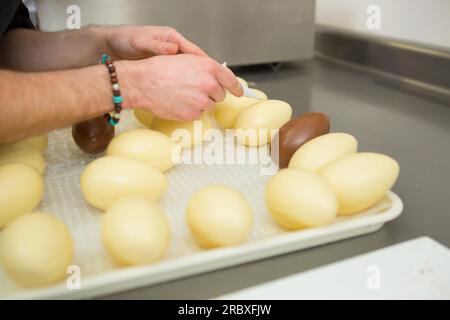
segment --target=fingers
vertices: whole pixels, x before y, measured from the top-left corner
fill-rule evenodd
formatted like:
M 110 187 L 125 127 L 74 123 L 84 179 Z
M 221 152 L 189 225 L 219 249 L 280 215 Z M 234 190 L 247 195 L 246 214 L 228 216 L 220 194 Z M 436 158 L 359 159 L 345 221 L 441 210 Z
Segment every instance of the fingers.
M 192 121 L 197 120 L 201 117 L 202 113 L 202 110 L 200 110 L 193 108 L 185 107 L 185 108 L 178 110 L 178 115 L 177 113 L 174 117 L 178 118 L 176 120 Z
M 155 116 L 166 119 L 180 121 L 191 121 L 199 119 L 204 111 L 212 109 L 215 105 L 215 101 L 211 98 L 204 94 L 199 93 L 191 96 L 185 96 L 183 100 L 176 104 L 172 103 L 167 104 L 164 108 L 160 107 L 152 111 Z
M 166 42 L 154 41 L 153 46 L 155 55 L 173 55 L 178 53 L 179 49 L 178 45 L 176 43 Z
M 145 36 L 140 36 L 136 37 L 132 37 L 130 40 L 130 45 L 132 49 L 139 57 L 136 58 L 145 58 L 150 57 L 154 55 L 153 41 L 149 39 Z
M 129 44 L 135 55 L 132 59 L 138 59 L 147 58 L 156 55 L 173 55 L 179 53 L 193 54 L 194 55 L 207 57 L 206 53 L 196 45 L 189 41 L 173 28 L 169 27 L 142 27 L 146 29 L 139 28 L 141 29 L 132 29 L 128 31 L 127 38 L 129 38 Z
M 173 38 L 172 40 L 176 43 L 178 44 L 179 49 L 179 53 L 183 53 L 196 55 L 201 56 L 208 56 L 205 52 L 196 45 L 185 38 L 179 33 L 175 30 L 172 36 Z
M 219 64 L 219 67 L 217 71 L 216 77 L 221 86 L 226 89 L 232 94 L 237 97 L 241 97 L 243 94 L 243 89 L 241 85 L 236 77 L 230 69 Z
M 213 83 L 213 85 L 209 88 L 208 92 L 211 99 L 215 102 L 220 102 L 224 100 L 226 94 L 224 89 L 214 78 Z
M 181 121 L 192 121 L 197 120 L 202 116 L 203 110 L 198 109 L 192 106 L 182 106 L 184 107 L 179 107 L 175 110 L 171 110 L 170 112 L 163 112 L 165 113 L 159 115 L 159 117 L 170 120 Z M 211 103 L 213 103 L 212 101 L 211 99 Z
M 171 42 L 167 42 L 156 40 L 154 40 L 149 37 L 145 36 L 138 37 L 132 38 L 130 45 L 134 51 L 138 56 L 137 58 L 147 58 L 156 55 L 173 55 L 178 53 L 179 49 L 178 44 Z
M 210 96 L 204 95 L 200 95 L 194 106 L 194 109 L 200 112 L 206 111 L 212 109 L 217 101 L 213 100 Z

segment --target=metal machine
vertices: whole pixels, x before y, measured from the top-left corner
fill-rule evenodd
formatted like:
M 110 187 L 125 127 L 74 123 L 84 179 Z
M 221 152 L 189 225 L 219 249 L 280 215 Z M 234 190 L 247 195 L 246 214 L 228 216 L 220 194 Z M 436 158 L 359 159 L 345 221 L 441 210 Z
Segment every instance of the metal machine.
M 199 45 L 218 61 L 226 61 L 230 66 L 286 61 L 313 58 L 315 0 L 152 0 L 36 0 L 41 30 L 52 31 L 66 29 L 67 21 L 71 14 L 69 7 L 75 5 L 79 6 L 81 25 L 98 24 L 167 25 L 175 28 L 188 38 Z

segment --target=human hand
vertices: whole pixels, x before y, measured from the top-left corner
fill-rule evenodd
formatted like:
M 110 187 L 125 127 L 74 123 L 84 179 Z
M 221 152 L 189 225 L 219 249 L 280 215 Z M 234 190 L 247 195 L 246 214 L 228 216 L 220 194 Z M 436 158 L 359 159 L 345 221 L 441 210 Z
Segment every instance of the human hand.
M 147 58 L 158 55 L 173 55 L 179 53 L 194 54 L 192 55 L 206 56 L 206 53 L 197 46 L 183 37 L 181 34 L 171 27 L 157 26 L 115 26 L 113 27 L 104 27 L 96 28 L 105 44 L 105 48 L 113 58 L 115 60 L 135 60 Z
M 221 65 L 210 57 L 185 54 L 181 54 L 173 56 L 159 56 L 143 60 L 118 62 L 121 68 L 124 67 L 128 78 L 121 82 L 127 84 L 125 90 L 121 90 L 125 97 L 129 94 L 131 106 L 135 108 L 143 108 L 148 110 L 158 117 L 176 120 L 193 120 L 198 119 L 203 111 L 211 109 L 215 103 L 224 99 L 226 90 L 236 96 L 242 96 L 243 92 L 239 82 L 231 70 Z

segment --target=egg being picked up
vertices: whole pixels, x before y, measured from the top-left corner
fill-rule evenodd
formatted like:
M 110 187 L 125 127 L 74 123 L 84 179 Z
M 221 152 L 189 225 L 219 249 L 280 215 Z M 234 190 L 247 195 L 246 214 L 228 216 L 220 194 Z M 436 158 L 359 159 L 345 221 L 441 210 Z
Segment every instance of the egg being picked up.
M 268 96 L 263 91 L 253 88 L 251 89 L 254 94 L 260 98 L 260 100 L 268 100 Z
M 241 112 L 250 106 L 260 101 L 257 99 L 246 97 L 237 97 L 232 94 L 227 92 L 224 100 L 215 104 L 214 108 L 214 112 L 215 118 L 220 127 L 224 129 L 229 129 L 233 128 L 237 119 Z
M 376 153 L 357 153 L 348 156 L 336 161 L 321 169 L 319 173 L 328 184 L 333 189 L 337 196 L 339 204 L 339 215 L 351 215 L 366 210 L 381 200 L 392 187 L 398 178 L 399 172 L 399 164 L 393 159 L 385 155 Z
M 244 79 L 240 77 L 236 77 L 239 82 L 242 86 L 248 87 L 248 82 Z

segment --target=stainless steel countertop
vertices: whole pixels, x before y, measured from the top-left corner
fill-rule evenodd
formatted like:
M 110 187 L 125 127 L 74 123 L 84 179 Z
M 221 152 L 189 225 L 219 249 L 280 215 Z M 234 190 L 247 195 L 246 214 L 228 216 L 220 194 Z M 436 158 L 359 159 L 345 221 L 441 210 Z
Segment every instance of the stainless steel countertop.
M 105 297 L 111 299 L 200 299 L 213 297 L 358 255 L 417 237 L 426 235 L 450 247 L 450 107 L 442 102 L 398 88 L 379 77 L 317 59 L 312 61 L 295 63 L 285 66 L 275 73 L 267 67 L 238 69 L 240 75 L 273 98 L 285 100 L 293 106 L 295 114 L 311 111 L 320 111 L 330 115 L 332 130 L 351 133 L 358 139 L 360 151 L 371 151 L 385 153 L 393 157 L 399 162 L 401 170 L 400 177 L 393 190 L 403 199 L 405 208 L 402 215 L 394 221 L 387 224 L 378 232 L 247 264 Z

